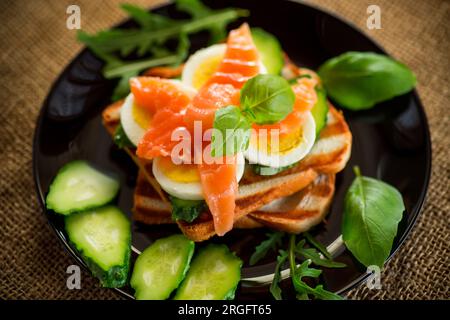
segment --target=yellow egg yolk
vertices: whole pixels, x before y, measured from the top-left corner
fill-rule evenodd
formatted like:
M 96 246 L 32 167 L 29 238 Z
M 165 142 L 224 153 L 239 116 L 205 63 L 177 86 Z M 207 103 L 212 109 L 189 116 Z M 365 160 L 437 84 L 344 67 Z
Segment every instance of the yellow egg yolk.
M 136 104 L 133 104 L 132 109 L 132 116 L 135 122 L 143 129 L 148 129 L 150 125 L 150 122 L 152 118 L 152 114 L 146 109 Z
M 214 56 L 204 60 L 195 71 L 194 73 L 193 80 L 193 86 L 197 89 L 201 88 L 208 80 L 214 73 L 223 59 L 223 55 L 217 55 L 219 56 Z
M 257 135 L 252 135 L 252 144 L 257 144 L 258 150 L 263 151 L 269 154 L 285 154 L 300 144 L 303 138 L 302 133 L 302 128 L 297 129 L 293 131 L 282 135 L 278 137 L 274 135 L 272 138 L 270 134 L 267 135 L 267 138 L 260 137 Z M 273 139 L 278 139 L 278 149 L 276 146 L 276 140 Z M 265 150 L 262 144 L 267 144 Z
M 166 176 L 170 179 L 174 181 L 183 183 L 198 182 L 200 181 L 200 176 L 198 170 L 197 165 L 193 164 L 183 164 L 177 165 L 173 163 L 170 157 L 163 157 L 165 158 L 160 158 L 158 164 L 160 169 L 163 173 Z

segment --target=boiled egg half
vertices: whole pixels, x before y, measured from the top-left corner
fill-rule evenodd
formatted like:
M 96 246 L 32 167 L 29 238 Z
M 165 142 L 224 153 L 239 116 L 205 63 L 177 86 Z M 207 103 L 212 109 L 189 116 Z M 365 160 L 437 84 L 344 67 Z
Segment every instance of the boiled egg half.
M 158 157 L 153 160 L 152 168 L 153 174 L 158 183 L 160 184 L 161 188 L 169 194 L 178 198 L 186 200 L 200 200 L 204 199 L 199 173 L 196 164 L 182 164 L 178 165 L 173 163 L 170 157 Z M 245 162 L 243 154 L 239 153 L 237 156 L 237 161 L 236 178 L 239 182 L 244 172 Z
M 197 51 L 189 57 L 183 69 L 181 80 L 185 85 L 198 89 L 204 85 L 217 69 L 224 57 L 227 48 L 227 44 L 216 44 Z M 261 62 L 260 64 L 260 73 L 263 74 L 267 73 L 267 70 Z
M 315 122 L 311 112 L 307 112 L 304 117 L 305 117 L 300 132 L 296 131 L 279 138 L 276 146 L 272 144 L 272 139 L 269 133 L 266 138 L 262 139 L 253 131 L 250 140 L 249 146 L 245 153 L 246 159 L 252 164 L 258 164 L 274 168 L 278 168 L 291 165 L 299 161 L 309 153 L 314 144 L 316 135 L 315 130 Z

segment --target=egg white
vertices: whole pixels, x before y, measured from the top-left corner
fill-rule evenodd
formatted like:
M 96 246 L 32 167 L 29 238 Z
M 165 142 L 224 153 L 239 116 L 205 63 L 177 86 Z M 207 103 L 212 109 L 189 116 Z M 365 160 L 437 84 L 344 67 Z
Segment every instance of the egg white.
M 136 146 L 137 146 L 144 135 L 149 128 L 142 128 L 135 120 L 133 114 L 133 109 L 135 101 L 134 96 L 131 92 L 126 98 L 120 112 L 120 121 L 123 129 L 125 133 L 131 142 Z M 178 80 L 166 80 L 173 83 L 181 90 L 185 93 L 191 98 L 195 96 L 197 92 L 193 87 L 188 86 L 184 84 Z
M 152 166 L 152 171 L 155 178 L 160 185 L 162 189 L 172 196 L 182 199 L 187 200 L 200 200 L 204 199 L 201 183 L 200 181 L 196 182 L 178 182 L 173 180 L 166 176 L 159 166 L 159 162 L 160 158 L 154 158 Z M 245 162 L 243 154 L 239 152 L 237 159 L 237 164 L 236 175 L 237 181 L 240 181 L 242 177 L 244 172 Z
M 315 142 L 315 129 L 316 125 L 311 112 L 308 112 L 305 117 L 302 129 L 302 138 L 298 145 L 286 152 L 280 153 L 267 153 L 266 150 L 259 150 L 258 147 L 257 141 L 251 142 L 245 154 L 246 159 L 252 164 L 258 164 L 275 168 L 279 168 L 293 164 L 299 161 L 309 153 Z
M 196 72 L 202 64 L 204 62 L 209 59 L 225 55 L 227 44 L 216 44 L 206 48 L 200 49 L 190 56 L 185 65 L 182 72 L 181 81 L 185 84 L 189 86 L 194 87 L 194 77 Z M 267 70 L 265 66 L 260 62 L 260 74 L 266 74 Z

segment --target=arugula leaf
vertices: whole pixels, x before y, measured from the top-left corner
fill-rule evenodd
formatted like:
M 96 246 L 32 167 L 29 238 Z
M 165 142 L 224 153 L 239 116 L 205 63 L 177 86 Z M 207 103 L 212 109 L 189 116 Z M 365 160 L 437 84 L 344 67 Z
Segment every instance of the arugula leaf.
M 330 254 L 325 246 L 319 242 L 308 232 L 304 232 L 303 234 L 307 241 L 316 248 L 327 258 L 331 260 L 332 258 L 331 254 Z
M 133 73 L 137 73 L 141 70 L 160 65 L 164 65 L 176 63 L 179 60 L 177 55 L 174 54 L 160 58 L 153 58 L 145 59 L 137 61 L 129 62 L 125 62 L 118 64 L 112 65 L 108 65 L 104 68 L 103 72 L 104 76 L 108 79 L 115 78 L 124 74 Z
M 388 100 L 396 96 L 409 92 L 415 86 L 416 80 L 415 75 L 407 66 L 384 55 L 368 52 L 348 52 L 328 60 L 320 66 L 318 72 L 327 91 L 330 96 L 343 107 L 353 110 L 369 109 L 377 103 Z
M 225 155 L 232 155 L 238 152 L 246 150 L 248 147 L 249 142 L 251 125 L 241 112 L 239 108 L 234 106 L 230 106 L 218 109 L 215 113 L 215 115 L 211 145 L 211 154 L 213 157 L 217 157 Z
M 172 207 L 172 219 L 175 221 L 179 220 L 183 220 L 187 222 L 191 222 L 197 218 L 207 207 L 205 201 L 201 200 L 186 200 L 177 198 L 173 196 L 169 196 Z
M 317 278 L 321 275 L 322 271 L 320 269 L 310 268 L 309 266 L 311 262 L 307 261 L 304 261 L 298 268 L 297 266 L 296 273 L 297 277 L 308 277 Z
M 191 8 L 202 9 L 193 15 L 193 19 L 175 20 L 162 15 L 149 12 L 145 9 L 129 4 L 124 4 L 120 6 L 139 26 L 138 28 L 106 30 L 90 35 L 82 31 L 77 32 L 77 39 L 88 46 L 98 57 L 106 62 L 103 73 L 106 78 L 120 78 L 113 94 L 113 101 L 125 96 L 129 91 L 128 81 L 130 77 L 138 75 L 141 71 L 154 66 L 163 65 L 178 65 L 185 59 L 189 50 L 189 44 L 188 35 L 203 30 L 209 30 L 212 35 L 225 34 L 227 24 L 240 17 L 248 16 L 249 12 L 246 10 L 229 8 L 221 10 L 214 10 L 210 9 L 197 0 L 177 0 L 179 9 L 192 12 Z M 178 40 L 178 46 L 175 53 L 168 49 L 167 44 L 169 40 Z M 138 57 L 147 56 L 138 60 L 121 59 L 135 52 Z
M 325 267 L 330 268 L 341 268 L 346 267 L 346 264 L 338 262 L 336 262 L 331 259 L 326 258 L 321 256 L 318 251 L 314 248 L 304 248 L 303 246 L 299 247 L 298 244 L 296 248 L 296 253 L 302 256 L 306 259 L 310 259 L 309 260 L 316 265 Z
M 141 27 L 151 29 L 158 29 L 172 25 L 177 23 L 177 21 L 169 18 L 165 16 L 154 14 L 138 6 L 130 4 L 125 3 L 120 5 L 123 10 L 130 15 L 131 18 L 138 23 Z
M 195 19 L 202 18 L 211 14 L 213 10 L 204 5 L 200 0 L 177 0 L 176 5 L 177 9 L 185 12 L 191 15 Z M 210 42 L 215 43 L 220 41 L 226 38 L 226 28 L 227 22 L 219 21 L 217 23 L 210 26 L 209 30 L 211 37 Z
M 152 42 L 163 43 L 170 39 L 176 39 L 181 33 L 192 34 L 210 28 L 211 25 L 216 25 L 220 22 L 226 24 L 240 17 L 248 16 L 248 11 L 240 9 L 224 9 L 222 10 L 213 10 L 210 14 L 197 19 L 189 20 L 180 20 L 174 23 L 155 29 L 146 28 L 136 29 L 118 29 L 100 32 L 94 35 L 89 35 L 83 32 L 78 32 L 78 39 L 90 47 L 94 45 L 97 49 L 108 53 L 119 51 L 127 47 L 127 52 L 138 47 L 144 43 Z
M 273 124 L 285 118 L 288 114 L 292 112 L 295 99 L 295 95 L 287 80 L 280 76 L 267 74 L 265 75 L 258 75 L 250 79 L 246 82 L 241 90 L 240 101 L 241 107 L 248 118 L 252 120 L 252 123 L 261 124 Z
M 379 180 L 362 176 L 358 167 L 354 168 L 356 177 L 346 194 L 344 202 L 344 211 L 342 229 L 343 239 L 346 246 L 359 261 L 365 266 L 376 265 L 382 268 L 391 251 L 393 241 L 397 233 L 398 224 L 401 220 L 405 207 L 403 201 L 402 196 L 398 190 L 392 186 Z
M 122 124 L 121 126 L 120 122 L 115 131 L 113 138 L 114 143 L 120 148 L 131 147 L 135 147 L 133 143 L 131 142 L 123 129 Z
M 138 75 L 138 71 L 131 71 L 133 72 L 126 73 L 122 75 L 113 92 L 111 99 L 115 101 L 119 100 L 127 95 L 130 91 L 129 83 L 129 79 L 133 77 Z
M 280 246 L 281 244 L 284 233 L 280 232 L 273 232 L 271 233 L 267 233 L 266 235 L 268 238 L 260 243 L 259 245 L 255 247 L 255 251 L 250 258 L 250 260 L 249 264 L 252 265 L 256 264 L 259 260 L 260 260 L 267 254 L 269 250 L 275 250 L 277 246 Z
M 270 291 L 273 297 L 277 300 L 282 300 L 281 292 L 281 288 L 279 287 L 279 283 L 281 279 L 281 269 L 288 257 L 288 253 L 287 252 L 283 250 L 279 250 L 279 254 L 277 258 L 277 262 L 274 273 L 274 277 L 270 287 Z
M 305 277 L 310 277 L 315 278 L 319 277 L 322 271 L 318 269 L 310 268 L 309 266 L 311 262 L 310 260 L 306 260 L 297 268 L 296 261 L 296 257 L 295 253 L 296 249 L 296 237 L 294 233 L 290 238 L 289 253 L 289 258 L 291 277 L 292 282 L 296 291 L 302 299 L 304 299 L 311 295 L 318 299 L 333 300 L 341 300 L 342 297 L 324 289 L 322 285 L 318 285 L 313 288 L 304 282 L 302 278 Z M 305 243 L 299 242 L 303 244 Z
M 103 73 L 106 78 L 114 78 L 122 75 L 131 74 L 137 74 L 141 70 L 160 65 L 178 64 L 182 62 L 185 58 L 188 52 L 189 46 L 190 45 L 188 37 L 184 34 L 181 34 L 176 52 L 159 58 L 152 58 L 129 62 L 123 62 L 115 60 L 111 63 L 107 64 L 103 70 Z M 157 50 L 155 54 L 159 55 Z M 166 49 L 165 52 L 169 52 Z

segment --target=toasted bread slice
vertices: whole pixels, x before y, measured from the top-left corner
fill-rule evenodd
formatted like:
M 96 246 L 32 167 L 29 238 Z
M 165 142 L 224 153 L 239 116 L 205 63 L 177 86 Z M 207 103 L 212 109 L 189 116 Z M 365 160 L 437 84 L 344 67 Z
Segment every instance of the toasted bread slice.
M 244 179 L 240 181 L 239 186 L 235 212 L 234 221 L 237 222 L 248 214 L 272 202 L 273 200 L 288 196 L 308 186 L 319 175 L 312 169 L 305 170 L 288 175 L 268 177 L 264 180 L 249 182 L 249 180 Z M 191 223 L 183 221 L 177 221 L 178 226 L 187 237 L 195 241 L 204 241 L 215 235 L 214 227 L 211 214 L 207 213 L 202 215 Z M 255 224 L 255 221 L 244 221 L 239 222 L 239 225 L 249 227 Z
M 335 188 L 335 174 L 321 174 L 309 185 L 302 190 L 288 197 L 281 198 L 261 208 L 245 217 L 261 224 L 267 227 L 292 233 L 300 233 L 309 230 L 312 226 L 316 225 L 322 221 L 327 213 L 333 197 Z
M 326 214 L 334 194 L 335 184 L 335 174 L 321 174 L 311 183 L 305 188 L 289 196 L 277 199 L 253 212 L 243 216 L 234 223 L 234 228 L 250 229 L 262 227 L 267 227 L 292 233 L 298 233 L 306 231 L 323 220 Z M 133 215 L 135 220 L 148 224 L 167 224 L 174 223 L 171 217 L 171 209 L 170 205 L 161 200 L 158 195 L 146 179 L 144 175 L 140 173 L 136 185 Z M 203 227 L 207 232 L 209 216 L 206 212 L 200 219 L 204 222 Z M 199 225 L 197 222 L 197 230 Z

